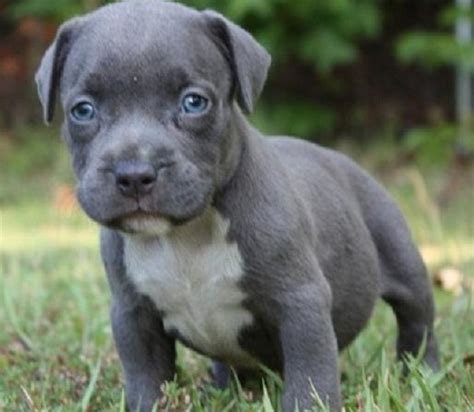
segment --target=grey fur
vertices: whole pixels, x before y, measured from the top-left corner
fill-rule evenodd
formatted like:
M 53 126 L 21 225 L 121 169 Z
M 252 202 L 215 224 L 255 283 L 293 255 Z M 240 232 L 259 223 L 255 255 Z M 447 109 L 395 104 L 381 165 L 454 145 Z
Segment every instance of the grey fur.
M 381 296 L 394 310 L 399 326 L 398 351 L 401 358 L 407 353 L 416 354 L 426 333 L 427 343 L 424 359 L 435 370 L 438 366 L 436 342 L 433 332 L 433 302 L 430 284 L 423 263 L 399 210 L 383 188 L 345 156 L 309 143 L 285 137 L 267 139 L 249 125 L 242 112 L 251 112 L 262 88 L 270 62 L 268 54 L 247 32 L 212 11 L 199 12 L 174 3 L 143 0 L 112 4 L 64 24 L 43 59 L 36 78 L 45 121 L 52 120 L 56 91 L 60 92 L 65 118 L 62 133 L 69 147 L 78 184 L 78 198 L 87 215 L 102 225 L 101 250 L 112 293 L 111 317 L 114 337 L 125 373 L 128 404 L 132 410 L 149 411 L 160 394 L 160 386 L 175 374 L 175 338 L 193 347 L 178 331 L 164 331 L 163 316 L 150 299 L 137 291 L 124 264 L 124 235 L 132 229 L 124 224 L 126 217 L 138 213 L 165 218 L 173 228 L 194 220 L 211 206 L 230 222 L 228 243 L 237 244 L 245 265 L 239 287 L 246 297 L 243 305 L 252 315 L 253 323 L 240 329 L 238 346 L 259 361 L 283 373 L 285 382 L 283 410 L 289 412 L 298 404 L 300 410 L 311 407 L 310 381 L 333 412 L 341 409 L 337 353 L 353 340 L 369 319 L 376 299 Z M 158 173 L 151 192 L 139 197 L 125 196 L 116 187 L 116 166 L 120 163 L 150 166 Z M 205 95 L 212 104 L 204 114 L 189 117 L 179 112 L 179 100 L 188 88 Z M 89 99 L 98 109 L 98 117 L 82 124 L 72 119 L 69 111 L 78 101 Z M 222 387 L 230 380 L 226 359 L 219 359 L 214 368 L 217 384 Z

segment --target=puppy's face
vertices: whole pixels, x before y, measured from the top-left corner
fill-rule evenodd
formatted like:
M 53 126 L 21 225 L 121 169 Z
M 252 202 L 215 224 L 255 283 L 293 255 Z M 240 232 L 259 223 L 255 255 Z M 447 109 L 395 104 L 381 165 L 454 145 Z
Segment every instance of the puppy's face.
M 261 89 L 269 63 L 268 55 L 246 32 L 212 12 L 201 13 L 175 4 L 150 0 L 115 4 L 65 24 L 60 31 L 55 42 L 45 56 L 37 76 L 40 95 L 48 121 L 52 116 L 55 88 L 59 86 L 65 118 L 62 131 L 71 152 L 75 172 L 78 179 L 78 198 L 83 208 L 90 217 L 102 224 L 130 232 L 164 232 L 173 224 L 188 220 L 200 214 L 211 201 L 215 190 L 223 184 L 238 162 L 239 146 L 238 136 L 234 129 L 235 97 L 243 110 L 249 112 Z

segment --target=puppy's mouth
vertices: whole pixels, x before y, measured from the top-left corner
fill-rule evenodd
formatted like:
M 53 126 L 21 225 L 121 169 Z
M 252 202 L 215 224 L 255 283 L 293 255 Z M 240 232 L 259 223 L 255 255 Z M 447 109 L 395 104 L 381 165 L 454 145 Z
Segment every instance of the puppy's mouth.
M 171 219 L 155 212 L 146 212 L 140 209 L 117 217 L 107 222 L 106 226 L 129 234 L 133 234 L 151 236 L 159 236 L 168 233 L 173 225 Z

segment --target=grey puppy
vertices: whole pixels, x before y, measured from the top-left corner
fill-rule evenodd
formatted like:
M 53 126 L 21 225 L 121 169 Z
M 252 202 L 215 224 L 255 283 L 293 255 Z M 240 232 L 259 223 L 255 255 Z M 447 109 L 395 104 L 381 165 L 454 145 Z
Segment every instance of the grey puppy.
M 383 188 L 345 156 L 309 143 L 286 137 L 264 138 L 243 116 L 252 111 L 264 83 L 270 62 L 269 54 L 245 31 L 211 10 L 202 12 L 169 2 L 142 0 L 113 4 L 65 23 L 43 58 L 36 79 L 46 122 L 52 119 L 58 88 L 65 114 L 62 132 L 71 153 L 79 201 L 86 213 L 101 226 L 101 250 L 112 294 L 111 317 L 114 337 L 124 370 L 128 403 L 131 410 L 149 411 L 160 396 L 160 386 L 175 375 L 175 340 L 213 359 L 215 383 L 224 387 L 229 379 L 229 364 L 239 370 L 258 367 L 260 363 L 283 373 L 285 384 L 282 402 L 285 412 L 312 407 L 311 385 L 334 412 L 341 408 L 337 352 L 349 344 L 365 325 L 379 296 L 393 308 L 399 325 L 398 355 L 416 354 L 426 337 L 424 359 L 433 369 L 439 367 L 433 330 L 433 298 L 426 270 L 399 210 Z

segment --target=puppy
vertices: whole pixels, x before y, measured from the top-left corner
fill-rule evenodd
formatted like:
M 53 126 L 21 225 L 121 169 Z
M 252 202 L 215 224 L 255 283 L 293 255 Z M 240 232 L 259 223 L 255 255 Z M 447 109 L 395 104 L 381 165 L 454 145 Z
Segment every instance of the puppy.
M 263 86 L 270 63 L 269 54 L 244 30 L 213 11 L 200 12 L 174 3 L 142 0 L 112 4 L 63 24 L 42 61 L 36 78 L 46 123 L 52 119 L 58 90 L 65 116 L 62 132 L 70 151 L 77 180 L 78 200 L 89 217 L 101 225 L 101 251 L 112 294 L 111 319 L 115 342 L 124 370 L 129 409 L 149 412 L 160 396 L 160 386 L 175 375 L 175 340 L 213 359 L 216 383 L 223 387 L 229 379 L 229 366 L 248 369 L 263 364 L 284 374 L 283 411 L 312 407 L 312 387 L 333 412 L 341 409 L 337 353 L 352 341 L 368 321 L 377 298 L 382 297 L 394 310 L 398 323 L 398 355 L 417 354 L 425 338 L 424 361 L 433 368 L 439 367 L 433 328 L 433 298 L 425 268 L 399 210 L 385 190 L 348 158 L 331 150 L 288 137 L 264 138 L 244 117 L 252 111 Z

